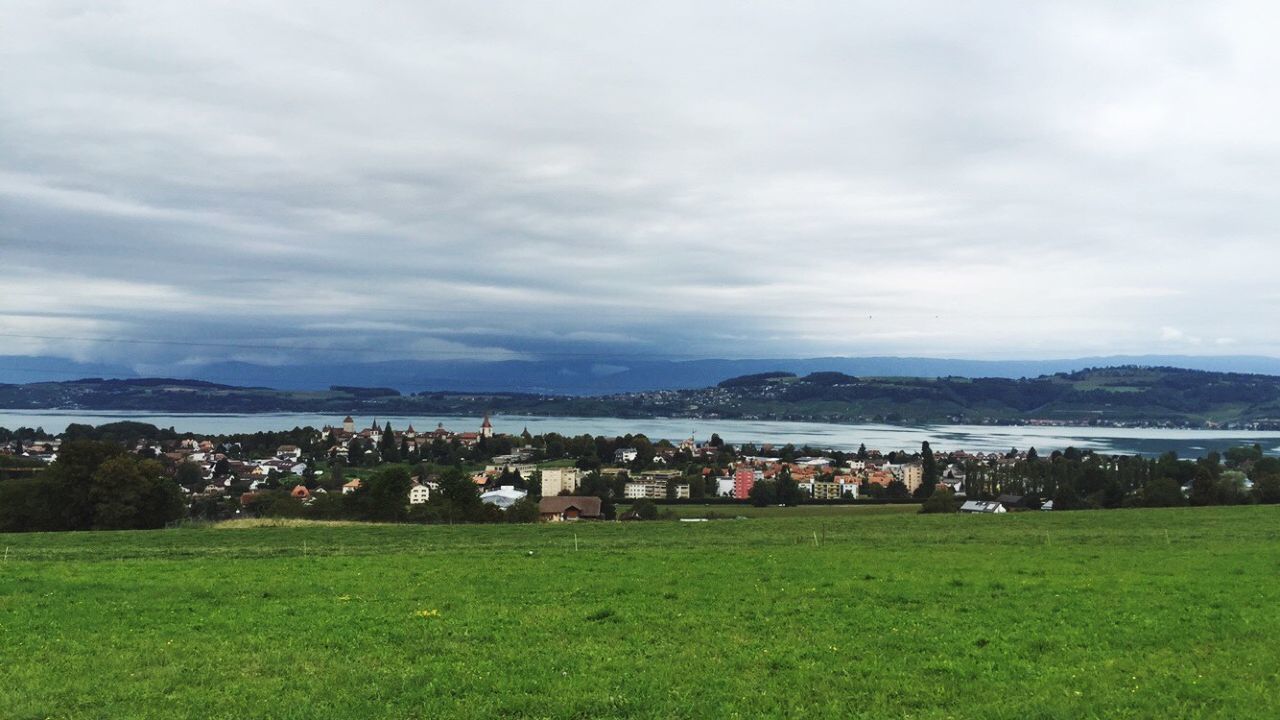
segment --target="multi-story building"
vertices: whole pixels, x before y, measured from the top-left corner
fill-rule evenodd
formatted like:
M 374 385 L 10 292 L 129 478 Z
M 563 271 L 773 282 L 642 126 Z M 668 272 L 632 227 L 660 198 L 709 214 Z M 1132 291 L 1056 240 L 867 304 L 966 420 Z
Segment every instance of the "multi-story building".
M 667 484 L 666 480 L 639 480 L 628 482 L 624 486 L 624 497 L 629 500 L 642 499 L 666 499 Z
M 737 499 L 744 500 L 749 498 L 749 494 L 757 479 L 757 472 L 749 468 L 741 468 L 735 471 L 734 476 L 733 497 Z
M 888 464 L 884 465 L 884 469 L 891 473 L 894 479 L 900 481 L 905 485 L 908 492 L 913 493 L 919 488 L 923 481 L 923 468 L 921 464 L 917 463 L 910 463 L 908 464 Z
M 807 483 L 807 487 L 810 497 L 815 500 L 837 500 L 842 498 L 842 488 L 840 484 L 835 482 L 819 481 Z
M 574 494 L 578 491 L 580 474 L 578 469 L 573 467 L 565 468 L 541 468 L 541 497 L 553 497 L 563 493 Z
M 412 505 L 424 504 L 429 500 L 430 490 L 428 486 L 424 484 L 415 484 L 410 488 L 409 495 L 409 504 Z
M 735 490 L 735 480 L 733 476 L 715 478 L 716 486 L 715 494 L 719 497 L 733 497 Z

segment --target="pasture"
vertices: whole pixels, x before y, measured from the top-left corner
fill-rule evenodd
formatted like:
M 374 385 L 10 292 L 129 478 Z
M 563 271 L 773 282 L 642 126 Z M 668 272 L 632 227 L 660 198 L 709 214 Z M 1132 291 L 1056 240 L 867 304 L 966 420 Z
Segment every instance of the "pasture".
M 493 718 L 829 717 L 834 718 L 1275 718 L 1280 711 L 1280 506 L 997 515 L 919 516 L 897 509 L 851 509 L 838 514 L 777 513 L 742 520 L 506 526 L 415 526 L 291 523 L 157 531 L 6 535 L 0 566 L 0 718 Z

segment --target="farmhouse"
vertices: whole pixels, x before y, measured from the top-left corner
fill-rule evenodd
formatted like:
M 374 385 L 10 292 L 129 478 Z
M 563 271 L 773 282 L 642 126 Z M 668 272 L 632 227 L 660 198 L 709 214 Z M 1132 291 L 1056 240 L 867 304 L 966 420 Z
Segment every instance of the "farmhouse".
M 603 519 L 600 498 L 591 496 L 558 496 L 542 498 L 539 502 L 539 515 L 542 520 L 550 522 L 557 522 L 598 519 Z
M 963 503 L 959 512 L 968 513 L 982 513 L 986 514 L 999 513 L 1006 513 L 1007 511 L 1001 503 L 993 501 L 970 500 Z

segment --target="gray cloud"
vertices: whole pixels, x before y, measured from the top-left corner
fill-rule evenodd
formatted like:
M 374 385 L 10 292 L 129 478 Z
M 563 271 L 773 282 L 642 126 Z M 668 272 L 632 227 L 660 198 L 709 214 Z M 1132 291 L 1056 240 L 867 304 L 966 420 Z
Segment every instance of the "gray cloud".
M 251 360 L 581 356 L 773 356 L 860 354 L 1014 357 L 1176 351 L 1280 354 L 1280 336 L 1265 321 L 1279 304 L 1267 271 L 1280 263 L 1280 129 L 1273 86 L 1279 13 L 1267 3 L 671 3 L 257 3 L 242 9 L 204 3 L 42 2 L 11 3 L 0 31 L 0 262 L 0 354 L 42 353 L 143 364 Z

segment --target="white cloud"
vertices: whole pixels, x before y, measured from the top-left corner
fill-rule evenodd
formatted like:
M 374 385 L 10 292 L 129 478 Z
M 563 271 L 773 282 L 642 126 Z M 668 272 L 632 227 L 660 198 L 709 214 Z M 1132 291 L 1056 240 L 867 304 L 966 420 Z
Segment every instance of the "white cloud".
M 162 341 L 130 349 L 87 341 L 6 342 L 5 350 L 144 356 L 145 362 L 242 357 L 532 357 L 544 353 L 639 352 L 689 356 L 892 354 L 1000 357 L 1149 352 L 1178 347 L 1280 354 L 1280 335 L 1249 320 L 1280 309 L 1264 273 L 1240 271 L 1279 264 L 1280 144 L 1280 100 L 1270 91 L 1280 49 L 1272 40 L 1280 12 L 1262 1 L 1180 5 L 817 2 L 804 4 L 390 3 L 375 13 L 344 3 L 283 1 L 246 6 L 122 1 L 105 5 L 50 1 L 13 3 L 0 30 L 0 259 L 7 271 L 0 313 L 57 315 L 124 337 Z

